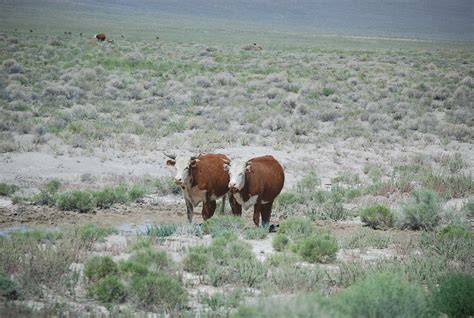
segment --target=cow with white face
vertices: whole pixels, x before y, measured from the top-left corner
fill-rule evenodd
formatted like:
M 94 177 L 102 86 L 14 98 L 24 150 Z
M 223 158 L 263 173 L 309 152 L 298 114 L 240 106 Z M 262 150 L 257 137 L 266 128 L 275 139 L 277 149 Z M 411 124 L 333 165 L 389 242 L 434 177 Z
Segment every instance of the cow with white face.
M 282 190 L 284 183 L 284 172 L 282 167 L 276 159 L 271 156 L 264 156 L 251 159 L 247 161 L 238 160 L 234 160 L 225 166 L 225 169 L 229 171 L 230 179 L 228 186 L 236 205 L 235 214 L 240 214 L 242 206 L 245 211 L 252 206 L 254 207 L 253 221 L 258 226 L 260 222 L 260 215 L 261 217 L 263 226 L 267 226 L 270 221 L 272 205 L 275 199 Z
M 224 165 L 230 163 L 229 158 L 222 154 L 202 154 L 198 156 L 178 156 L 164 154 L 170 158 L 166 163 L 170 166 L 174 166 L 176 169 L 175 183 L 181 187 L 185 200 L 187 208 L 187 215 L 189 222 L 192 222 L 194 207 L 202 203 L 202 216 L 205 221 L 214 215 L 216 207 L 216 199 L 224 197 L 228 190 L 229 177 L 228 172 L 224 169 Z M 231 200 L 231 206 L 234 212 L 234 205 Z M 224 208 L 224 200 L 223 202 L 223 210 Z

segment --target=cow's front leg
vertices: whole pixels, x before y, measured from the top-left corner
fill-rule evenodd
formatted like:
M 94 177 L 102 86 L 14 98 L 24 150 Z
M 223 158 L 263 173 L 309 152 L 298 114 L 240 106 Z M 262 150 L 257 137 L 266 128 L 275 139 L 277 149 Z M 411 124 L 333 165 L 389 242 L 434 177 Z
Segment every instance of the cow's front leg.
M 208 199 L 204 203 L 203 201 L 202 216 L 204 220 L 206 220 L 212 217 L 216 208 L 216 201 L 213 201 Z
M 241 216 L 242 214 L 242 207 L 237 201 L 231 193 L 229 197 L 229 202 L 231 206 L 232 212 L 234 216 Z
M 194 210 L 193 204 L 188 200 L 184 200 L 186 201 L 187 211 L 187 217 L 189 222 L 192 223 L 193 214 Z
M 257 202 L 254 206 L 254 211 L 253 220 L 256 226 L 259 226 L 260 217 L 262 210 L 262 204 L 259 202 Z
M 270 202 L 263 205 L 262 206 L 262 214 L 261 212 L 262 220 L 262 227 L 266 227 L 269 226 L 271 214 L 272 206 L 273 202 Z

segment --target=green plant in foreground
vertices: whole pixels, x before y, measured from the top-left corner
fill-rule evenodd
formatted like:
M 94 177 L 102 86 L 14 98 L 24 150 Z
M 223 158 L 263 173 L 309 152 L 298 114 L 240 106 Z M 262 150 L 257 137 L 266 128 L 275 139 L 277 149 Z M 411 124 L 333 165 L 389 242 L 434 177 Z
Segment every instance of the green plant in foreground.
M 110 208 L 113 204 L 118 203 L 124 203 L 128 201 L 127 193 L 123 187 L 111 188 L 107 187 L 99 191 L 93 192 L 93 196 L 95 201 L 96 206 L 100 208 Z
M 295 240 L 306 237 L 313 232 L 313 227 L 309 221 L 305 218 L 297 217 L 290 217 L 281 223 L 278 229 L 277 234 L 285 234 L 289 239 Z
M 471 274 L 459 273 L 449 273 L 441 278 L 438 286 L 433 293 L 432 300 L 432 304 L 433 308 L 443 313 L 448 315 L 448 317 L 466 317 L 474 315 L 474 278 Z
M 239 231 L 244 228 L 245 222 L 243 218 L 229 215 L 225 215 L 223 216 L 215 216 L 207 220 L 203 223 L 202 228 L 205 233 L 211 234 L 212 237 L 215 237 L 223 233 L 228 232 L 235 232 Z
M 431 190 L 421 188 L 423 189 L 417 189 L 413 191 L 410 199 L 402 206 L 401 227 L 414 230 L 427 229 L 427 230 L 432 229 L 438 225 L 439 220 L 440 204 L 439 199 L 437 194 Z
M 160 237 L 166 237 L 172 235 L 176 232 L 178 228 L 178 224 L 161 224 L 159 225 L 155 225 L 149 226 L 148 225 L 146 230 L 147 234 L 148 235 Z
M 96 200 L 93 193 L 88 191 L 73 190 L 71 191 L 66 191 L 58 194 L 56 200 L 56 204 L 60 210 L 76 210 L 80 212 L 88 212 L 92 210 L 96 207 Z
M 289 241 L 288 237 L 284 234 L 280 233 L 277 233 L 274 237 L 272 243 L 273 248 L 278 251 L 283 251 L 288 245 Z
M 187 294 L 181 282 L 176 278 L 166 273 L 160 272 L 156 273 L 149 273 L 145 276 L 139 276 L 137 275 L 133 277 L 130 287 L 130 295 L 139 303 L 148 308 L 164 307 L 166 309 L 175 309 L 179 308 L 185 304 L 187 298 Z
M 5 298 L 9 300 L 13 300 L 18 298 L 20 293 L 19 290 L 19 285 L 15 282 L 10 279 L 5 273 L 1 272 L 0 273 L 0 296 Z
M 85 270 L 84 272 L 86 277 L 91 281 L 96 282 L 101 279 L 108 275 L 115 274 L 119 271 L 117 265 L 110 256 L 94 256 L 88 260 L 85 265 Z
M 254 226 L 247 228 L 244 229 L 243 234 L 245 238 L 249 240 L 262 239 L 266 238 L 268 234 L 268 227 L 252 227 Z
M 333 308 L 336 316 L 347 317 L 375 317 L 380 318 L 387 317 L 423 317 L 427 315 L 428 305 L 423 292 L 421 288 L 408 282 L 403 280 L 398 274 L 384 272 L 373 274 L 342 291 L 329 300 L 329 306 Z
M 117 234 L 118 232 L 119 231 L 115 228 L 111 227 L 100 227 L 94 224 L 85 224 L 78 229 L 79 235 L 79 236 L 83 241 L 90 242 L 100 241 L 102 240 L 107 236 L 113 234 Z
M 104 304 L 117 303 L 123 301 L 126 295 L 126 290 L 124 285 L 118 276 L 112 273 L 99 280 L 95 283 L 89 288 L 89 292 L 95 299 Z
M 393 223 L 393 216 L 390 210 L 386 207 L 382 205 L 377 205 L 365 208 L 360 212 L 362 222 L 363 222 L 369 226 L 374 229 L 380 228 L 384 228 L 384 229 L 392 227 Z
M 0 183 L 0 196 L 10 196 L 19 189 L 19 187 L 15 185 L 12 185 L 4 183 Z
M 441 229 L 438 234 L 438 238 L 442 240 L 448 239 L 469 238 L 471 234 L 470 233 L 466 228 L 460 225 L 454 224 L 449 224 Z
M 294 246 L 293 245 L 293 250 L 298 254 L 305 260 L 313 263 L 317 262 L 324 263 L 328 262 L 334 259 L 338 248 L 337 240 L 330 232 L 321 230 L 317 232 L 306 238 L 296 242 Z

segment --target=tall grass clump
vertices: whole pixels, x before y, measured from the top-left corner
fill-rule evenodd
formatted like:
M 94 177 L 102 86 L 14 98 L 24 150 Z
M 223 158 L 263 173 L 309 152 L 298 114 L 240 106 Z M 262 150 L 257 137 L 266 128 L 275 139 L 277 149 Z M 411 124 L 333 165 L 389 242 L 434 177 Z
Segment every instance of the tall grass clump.
M 386 229 L 392 227 L 393 223 L 393 215 L 389 208 L 382 205 L 377 205 L 365 208 L 361 210 L 360 214 L 362 222 L 374 229 Z
M 383 272 L 373 274 L 342 291 L 329 301 L 329 306 L 333 308 L 335 316 L 346 317 L 382 317 L 427 317 L 428 311 L 428 303 L 421 288 L 402 279 L 399 275 L 394 273 Z
M 281 223 L 275 236 L 272 243 L 273 247 L 278 251 L 282 251 L 289 248 L 300 256 L 305 260 L 311 262 L 319 262 L 324 263 L 333 260 L 338 249 L 337 239 L 327 230 L 321 229 L 316 230 L 306 218 L 292 217 Z
M 335 259 L 336 253 L 338 250 L 338 244 L 336 239 L 329 231 L 323 230 L 318 230 L 310 236 L 296 242 L 293 247 L 293 250 L 305 260 L 312 263 L 326 263 Z
M 243 229 L 245 225 L 244 219 L 240 217 L 229 215 L 225 215 L 221 216 L 215 216 L 209 219 L 204 222 L 202 228 L 203 228 L 203 232 L 209 234 L 213 237 L 219 236 L 223 233 L 232 232 L 237 232 Z
M 39 193 L 34 196 L 32 200 L 34 204 L 43 205 L 47 205 L 52 206 L 56 203 L 58 191 L 61 185 L 59 181 L 54 179 L 49 181 L 48 182 Z
M 18 186 L 5 183 L 0 183 L 0 196 L 10 196 L 14 194 L 19 188 Z
M 243 286 L 254 287 L 262 283 L 266 275 L 267 270 L 262 263 L 257 260 L 249 244 L 243 241 L 239 240 L 236 234 L 231 232 L 225 232 L 214 238 L 210 246 L 199 246 L 190 248 L 183 262 L 185 270 L 201 275 L 206 275 L 205 278 L 212 286 L 220 286 L 231 283 Z
M 83 213 L 92 211 L 96 206 L 96 200 L 93 193 L 89 191 L 69 190 L 58 194 L 56 200 L 56 204 L 59 209 L 64 210 L 75 210 L 79 212 L 83 212 Z
M 428 189 L 421 188 L 413 191 L 410 199 L 402 205 L 399 225 L 402 229 L 423 230 L 430 230 L 438 225 L 440 218 L 439 214 L 441 210 L 440 202 L 437 194 L 433 191 Z
M 474 278 L 472 274 L 460 273 L 449 273 L 441 278 L 437 287 L 434 291 L 431 299 L 432 307 L 439 312 L 445 314 L 449 317 L 466 317 L 474 315 Z

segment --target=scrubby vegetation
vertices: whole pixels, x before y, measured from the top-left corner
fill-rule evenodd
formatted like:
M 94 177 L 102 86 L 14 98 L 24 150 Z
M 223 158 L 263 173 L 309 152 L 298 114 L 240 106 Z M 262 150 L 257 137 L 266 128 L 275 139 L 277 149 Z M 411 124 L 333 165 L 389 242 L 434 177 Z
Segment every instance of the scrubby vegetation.
M 202 25 L 184 27 L 162 23 L 158 40 L 154 30 L 109 31 L 112 42 L 99 43 L 78 35 L 78 29 L 69 34 L 8 28 L 0 33 L 0 152 L 5 174 L 0 181 L 0 227 L 31 225 L 27 217 L 33 211 L 39 211 L 38 223 L 48 227 L 0 232 L 0 317 L 20 316 L 20 312 L 46 316 L 109 315 L 120 317 L 147 315 L 221 317 L 423 317 L 474 315 L 472 306 L 474 187 L 472 168 L 474 57 L 471 43 L 448 43 L 325 36 L 306 34 L 209 28 L 213 32 L 201 32 Z M 276 233 L 252 225 L 247 211 L 241 218 L 217 213 L 209 220 L 186 225 L 181 190 L 163 170 L 163 151 L 186 153 L 225 151 L 234 156 L 272 153 L 285 167 L 287 185 L 274 203 L 271 222 L 279 225 Z M 29 177 L 31 161 L 17 159 L 35 152 L 62 162 L 43 175 Z M 108 214 L 118 219 L 103 224 L 118 224 L 127 215 L 135 234 L 96 224 L 96 214 Z M 87 172 L 71 171 L 67 163 L 79 163 L 83 158 L 92 159 Z M 151 220 L 170 206 L 165 219 L 156 225 Z M 48 219 L 48 213 L 70 217 L 63 223 Z M 104 172 L 92 168 L 95 162 L 111 169 Z M 13 161 L 22 173 L 8 172 Z M 143 205 L 148 210 L 139 218 L 137 214 Z M 44 305 L 33 309 L 31 301 Z

